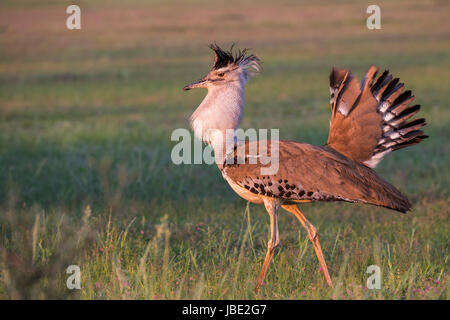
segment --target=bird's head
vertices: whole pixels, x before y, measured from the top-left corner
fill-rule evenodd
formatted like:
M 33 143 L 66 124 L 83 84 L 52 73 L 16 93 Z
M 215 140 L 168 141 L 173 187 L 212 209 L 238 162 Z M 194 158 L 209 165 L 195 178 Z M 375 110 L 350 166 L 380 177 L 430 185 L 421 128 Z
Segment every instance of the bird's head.
M 210 72 L 202 78 L 184 87 L 183 90 L 189 90 L 195 88 L 204 88 L 211 89 L 232 84 L 232 83 L 237 83 L 244 86 L 249 77 L 260 70 L 260 62 L 259 58 L 252 54 L 248 54 L 248 49 L 238 50 L 233 51 L 233 45 L 229 51 L 224 51 L 216 44 L 209 44 L 214 53 L 214 64 Z

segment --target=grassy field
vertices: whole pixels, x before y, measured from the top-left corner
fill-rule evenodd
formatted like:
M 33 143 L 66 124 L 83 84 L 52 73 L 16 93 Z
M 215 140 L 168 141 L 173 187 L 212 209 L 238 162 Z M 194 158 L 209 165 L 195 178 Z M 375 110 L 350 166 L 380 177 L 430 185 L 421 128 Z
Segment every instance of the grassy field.
M 382 30 L 368 30 L 365 24 L 367 4 L 359 1 L 276 1 L 228 1 L 224 3 L 208 1 L 76 1 L 82 9 L 82 30 L 66 30 L 66 7 L 74 1 L 4 0 L 0 5 L 0 298 L 145 299 L 448 299 L 450 294 L 449 268 L 450 226 L 449 212 L 450 94 L 450 4 L 444 1 L 377 1 L 382 13 Z M 326 142 L 330 117 L 328 75 L 333 65 L 349 68 L 360 78 L 371 63 L 392 70 L 415 94 L 428 123 L 426 133 L 431 137 L 417 146 L 389 155 L 376 170 L 408 196 L 415 207 L 406 215 L 376 207 L 342 203 L 306 204 L 301 208 L 320 233 L 322 247 L 335 287 L 326 287 L 312 247 L 303 229 L 292 215 L 282 212 L 280 219 L 281 246 L 272 263 L 262 291 L 257 295 L 253 291 L 265 254 L 269 231 L 269 217 L 262 206 L 249 205 L 231 191 L 216 167 L 205 165 L 174 165 L 170 159 L 172 130 L 188 127 L 188 118 L 206 93 L 201 90 L 182 92 L 180 88 L 204 75 L 212 65 L 212 52 L 206 47 L 213 40 L 226 47 L 235 42 L 240 47 L 248 47 L 263 60 L 263 71 L 247 85 L 243 128 L 280 128 L 280 138 L 319 144 Z M 382 289 L 366 289 L 367 267 L 376 263 L 382 270 Z M 81 270 L 81 290 L 66 289 L 66 267 L 77 264 Z

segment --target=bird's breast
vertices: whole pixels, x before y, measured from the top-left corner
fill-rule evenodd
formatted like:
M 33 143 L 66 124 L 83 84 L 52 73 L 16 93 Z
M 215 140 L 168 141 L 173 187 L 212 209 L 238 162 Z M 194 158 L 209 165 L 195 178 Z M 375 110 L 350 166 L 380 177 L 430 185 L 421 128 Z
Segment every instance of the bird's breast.
M 255 204 L 263 204 L 263 197 L 250 191 L 240 186 L 234 182 L 230 179 L 222 172 L 224 178 L 229 184 L 234 191 L 242 198 Z

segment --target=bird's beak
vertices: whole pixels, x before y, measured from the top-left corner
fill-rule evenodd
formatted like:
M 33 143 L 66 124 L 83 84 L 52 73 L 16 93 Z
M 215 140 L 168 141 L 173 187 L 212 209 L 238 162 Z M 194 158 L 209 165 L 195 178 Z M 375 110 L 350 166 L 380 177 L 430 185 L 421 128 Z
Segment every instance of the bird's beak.
M 189 90 L 195 88 L 202 88 L 207 87 L 204 85 L 208 82 L 207 81 L 206 77 L 203 77 L 203 78 L 196 81 L 184 87 L 183 90 Z

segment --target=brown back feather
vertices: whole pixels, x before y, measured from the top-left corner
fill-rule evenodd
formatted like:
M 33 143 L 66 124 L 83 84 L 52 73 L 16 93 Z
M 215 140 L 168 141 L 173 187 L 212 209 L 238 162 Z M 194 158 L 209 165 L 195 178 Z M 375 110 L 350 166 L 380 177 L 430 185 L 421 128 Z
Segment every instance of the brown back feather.
M 279 156 L 272 161 L 278 161 L 279 165 L 278 173 L 271 175 L 262 175 L 260 168 L 270 166 L 259 163 L 250 164 L 248 159 L 238 161 L 238 156 L 245 153 L 236 149 L 234 153 L 233 163 L 224 163 L 222 170 L 224 176 L 240 186 L 256 194 L 273 197 L 295 202 L 300 200 L 321 201 L 336 201 L 359 202 L 390 208 L 401 212 L 405 212 L 410 209 L 411 205 L 406 197 L 401 194 L 397 189 L 377 175 L 375 171 L 361 164 L 356 163 L 328 147 L 321 147 L 290 141 L 279 141 Z M 259 143 L 255 141 L 247 142 L 239 147 L 246 148 L 245 154 L 252 149 L 249 144 Z M 267 154 L 270 156 L 270 140 Z

